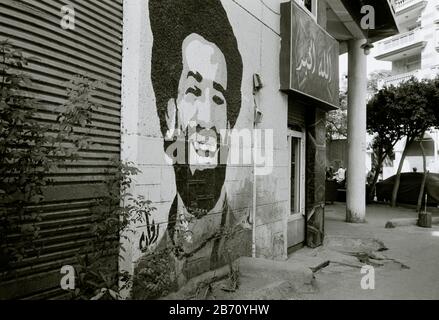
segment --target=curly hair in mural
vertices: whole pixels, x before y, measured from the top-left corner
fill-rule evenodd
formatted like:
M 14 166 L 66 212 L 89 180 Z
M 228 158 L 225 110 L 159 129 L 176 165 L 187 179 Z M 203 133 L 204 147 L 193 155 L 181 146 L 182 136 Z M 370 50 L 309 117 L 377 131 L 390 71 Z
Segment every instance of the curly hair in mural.
M 229 147 L 228 133 L 234 128 L 241 109 L 241 89 L 243 73 L 243 62 L 234 33 L 226 12 L 219 0 L 149 0 L 150 23 L 153 35 L 153 43 L 151 65 L 151 80 L 155 94 L 157 111 L 164 140 L 165 153 L 172 159 L 176 180 L 177 194 L 169 213 L 167 234 L 162 239 L 158 247 L 169 248 L 170 242 L 175 249 L 178 241 L 178 250 L 174 250 L 175 263 L 187 279 L 195 275 L 215 268 L 224 263 L 223 251 L 225 236 L 221 234 L 227 227 L 236 225 L 236 220 L 229 207 L 224 187 Z

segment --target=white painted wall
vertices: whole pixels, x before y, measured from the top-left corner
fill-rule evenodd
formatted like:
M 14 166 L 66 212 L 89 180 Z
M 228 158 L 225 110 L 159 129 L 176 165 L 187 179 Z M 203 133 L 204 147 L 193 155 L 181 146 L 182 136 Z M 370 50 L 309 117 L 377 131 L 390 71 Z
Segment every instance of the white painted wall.
M 243 60 L 244 68 L 242 87 L 242 107 L 240 116 L 236 124 L 236 128 L 251 128 L 254 120 L 253 74 L 257 73 L 261 75 L 264 87 L 256 97 L 257 104 L 264 116 L 259 128 L 274 129 L 274 166 L 272 175 L 257 178 L 257 255 L 269 258 L 286 258 L 286 218 L 289 213 L 288 203 L 289 197 L 288 157 L 287 144 L 287 121 L 288 103 L 287 96 L 279 91 L 280 15 L 280 0 L 264 0 L 265 6 L 261 1 L 247 0 L 222 0 L 223 5 L 227 12 L 235 33 Z M 173 168 L 166 163 L 163 148 L 163 141 L 155 106 L 155 96 L 150 79 L 151 69 L 152 34 L 149 22 L 148 0 L 124 0 L 124 48 L 122 114 L 122 160 L 131 162 L 143 171 L 135 180 L 134 195 L 142 195 L 152 201 L 157 210 L 152 217 L 156 223 L 161 223 L 160 234 L 164 234 L 169 210 L 176 193 L 175 179 Z M 227 172 L 226 187 L 231 207 L 235 210 L 241 211 L 242 216 L 252 215 L 252 197 L 253 166 L 230 166 Z M 142 254 L 138 247 L 138 238 L 146 226 L 139 225 L 135 236 L 129 245 L 125 259 L 121 264 L 121 269 L 133 272 L 133 266 Z M 280 248 L 279 241 L 285 241 Z
M 257 95 L 257 103 L 264 116 L 263 121 L 257 128 L 262 129 L 274 129 L 274 166 L 272 175 L 257 177 L 257 207 L 256 233 L 257 255 L 269 258 L 286 258 L 286 219 L 289 214 L 289 170 L 287 134 L 288 96 L 279 91 L 280 85 L 279 70 L 280 40 L 280 14 L 280 0 L 268 0 L 263 2 L 268 6 L 263 5 L 260 1 L 248 0 L 222 0 L 223 4 L 227 11 L 237 37 L 244 63 L 243 100 L 245 107 L 241 112 L 241 118 L 252 117 L 253 108 L 252 81 L 253 74 L 257 73 L 261 75 L 264 87 Z M 274 242 L 282 238 L 285 242 L 284 253 L 273 252 Z M 247 127 L 251 118 L 241 122 L 241 126 Z M 233 172 L 229 170 L 228 180 L 233 180 Z

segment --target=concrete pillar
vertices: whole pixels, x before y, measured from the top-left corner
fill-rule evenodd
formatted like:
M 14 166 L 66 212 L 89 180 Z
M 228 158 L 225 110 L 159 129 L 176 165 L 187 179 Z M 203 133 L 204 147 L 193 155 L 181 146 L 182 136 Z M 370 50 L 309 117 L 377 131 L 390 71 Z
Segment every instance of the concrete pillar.
M 366 108 L 367 90 L 367 58 L 361 46 L 366 41 L 365 40 L 351 40 L 348 44 L 349 50 L 348 73 L 348 157 L 347 180 L 347 222 L 357 223 L 361 223 L 365 222 L 366 214 L 366 169 L 365 161 L 367 149 L 366 142 L 366 130 L 367 112 Z

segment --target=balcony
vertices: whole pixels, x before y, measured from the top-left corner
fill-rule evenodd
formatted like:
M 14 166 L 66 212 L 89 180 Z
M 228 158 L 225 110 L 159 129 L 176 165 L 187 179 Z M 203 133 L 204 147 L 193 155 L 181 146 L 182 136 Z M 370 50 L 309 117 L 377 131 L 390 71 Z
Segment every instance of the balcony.
M 393 6 L 397 23 L 402 30 L 406 30 L 408 26 L 415 24 L 417 20 L 421 17 L 423 10 L 427 7 L 428 1 L 426 0 L 393 0 Z
M 386 86 L 390 86 L 392 85 L 396 87 L 401 83 L 406 81 L 412 78 L 412 77 L 419 78 L 420 74 L 420 70 L 415 70 L 417 71 L 414 71 L 397 75 L 391 76 L 382 80 L 381 79 L 378 83 L 378 88 L 382 88 Z
M 414 77 L 420 80 L 423 79 L 432 79 L 439 75 L 439 67 L 434 67 L 436 68 L 427 69 L 423 69 L 417 70 L 410 72 L 396 75 L 388 77 L 379 81 L 378 84 L 378 88 L 381 89 L 385 86 L 390 86 L 392 85 L 396 87 L 403 82 L 407 81 L 413 77 Z
M 406 33 L 400 34 L 390 38 L 381 41 L 376 44 L 376 53 L 375 58 L 378 60 L 393 61 L 418 54 L 420 54 L 427 43 L 423 38 L 421 27 L 413 30 Z
M 415 9 L 422 9 L 426 5 L 428 1 L 424 0 L 394 0 L 393 2 L 393 6 L 395 10 L 396 13 L 399 14 L 403 12 L 407 12 L 412 10 Z

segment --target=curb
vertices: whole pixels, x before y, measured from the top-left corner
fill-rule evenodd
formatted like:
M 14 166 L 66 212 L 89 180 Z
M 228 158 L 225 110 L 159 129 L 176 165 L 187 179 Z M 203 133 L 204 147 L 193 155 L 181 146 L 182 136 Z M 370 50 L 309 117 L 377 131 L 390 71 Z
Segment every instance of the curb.
M 418 219 L 416 218 L 403 218 L 399 219 L 394 219 L 387 222 L 385 226 L 386 229 L 392 229 L 397 227 L 408 226 L 417 226 L 418 224 Z M 433 217 L 432 220 L 432 224 L 435 225 L 439 225 L 439 217 Z

